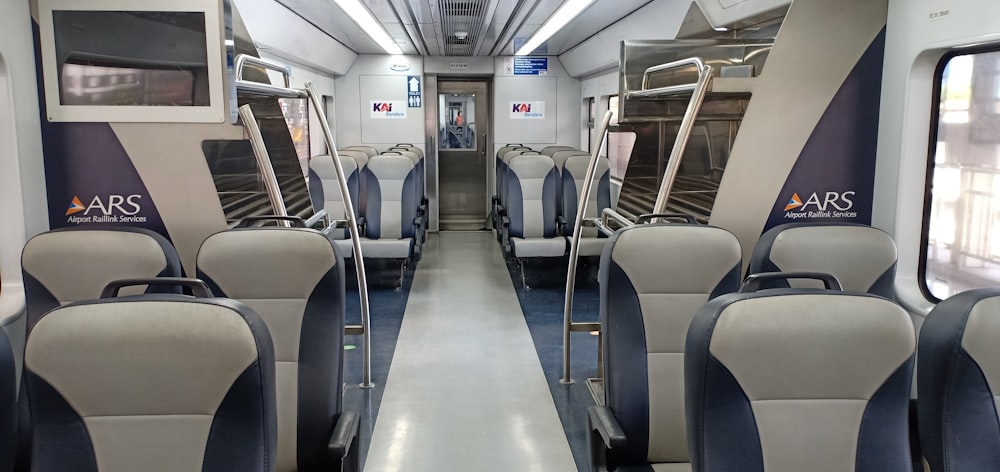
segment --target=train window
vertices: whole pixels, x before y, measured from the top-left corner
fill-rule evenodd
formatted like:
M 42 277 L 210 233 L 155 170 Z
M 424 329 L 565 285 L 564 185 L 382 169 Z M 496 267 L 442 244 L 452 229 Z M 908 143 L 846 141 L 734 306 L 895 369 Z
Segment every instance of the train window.
M 302 98 L 279 98 L 279 103 L 291 136 L 294 147 L 304 175 L 308 175 L 308 164 L 310 156 L 309 117 L 309 112 L 308 99 Z
M 970 52 L 947 55 L 938 66 L 935 91 L 939 100 L 932 125 L 928 179 L 929 189 L 925 212 L 923 237 L 927 245 L 921 264 L 925 294 L 940 300 L 965 290 L 1000 284 L 1000 50 Z

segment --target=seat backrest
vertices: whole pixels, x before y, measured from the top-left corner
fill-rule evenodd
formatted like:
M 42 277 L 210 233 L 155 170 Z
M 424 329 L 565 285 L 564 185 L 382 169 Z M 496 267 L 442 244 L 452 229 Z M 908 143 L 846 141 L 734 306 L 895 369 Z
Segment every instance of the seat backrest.
M 367 167 L 368 179 L 368 188 L 365 236 L 371 239 L 399 239 L 412 238 L 414 234 L 414 220 L 416 216 L 417 204 L 414 200 L 417 181 L 412 160 L 402 155 L 379 155 L 371 159 Z
M 418 154 L 405 148 L 393 148 L 389 150 L 411 159 L 414 165 L 414 170 L 416 178 L 416 182 L 415 189 L 417 198 L 424 196 L 424 187 L 422 169 L 423 171 L 422 163 L 423 161 Z
M 735 470 L 750 472 L 785 471 L 836 472 L 912 472 L 909 442 L 908 416 L 915 338 L 910 314 L 896 304 L 879 296 L 818 289 L 774 289 L 721 296 L 698 311 L 689 328 L 685 353 L 685 378 L 692 471 Z
M 602 255 L 600 273 L 600 312 L 605 358 L 605 393 L 607 406 L 612 409 L 625 431 L 628 439 L 627 448 L 615 461 L 624 464 L 688 462 L 687 433 L 685 426 L 683 374 L 685 337 L 688 326 L 696 311 L 710 299 L 736 290 L 740 284 L 742 258 L 740 242 L 728 231 L 714 227 L 684 224 L 638 225 L 611 235 Z
M 556 215 L 556 198 L 557 186 L 554 165 L 548 156 L 537 154 L 523 154 L 512 158 L 509 164 L 506 195 L 508 216 L 510 220 L 510 236 L 520 238 L 550 238 L 557 236 Z
M 103 288 L 111 281 L 130 278 L 177 277 L 181 275 L 180 259 L 172 245 L 161 235 L 143 228 L 104 226 L 81 226 L 54 230 L 34 236 L 26 244 L 22 253 L 22 268 L 27 309 L 29 331 L 40 316 L 52 308 L 74 301 L 95 299 L 99 297 Z M 125 293 L 141 293 L 140 288 Z
M 325 209 L 333 220 L 345 220 L 347 214 L 333 158 L 327 155 L 311 157 L 309 165 L 310 171 L 309 192 L 314 211 Z M 355 215 L 359 215 L 359 181 L 357 163 L 353 158 L 341 156 L 341 164 L 346 177 L 348 189 Z M 345 239 L 349 237 L 349 230 L 345 228 L 332 231 L 332 236 L 338 239 Z
M 273 471 L 276 436 L 274 354 L 268 330 L 252 309 L 232 300 L 192 298 L 180 295 L 143 295 L 113 299 L 77 302 L 49 311 L 36 324 L 27 341 L 24 366 L 33 422 L 32 472 L 136 470 L 153 471 Z
M 228 230 L 209 236 L 200 248 L 197 261 L 198 274 L 217 295 L 239 300 L 254 309 L 264 321 L 272 334 L 276 355 L 278 434 L 277 472 L 330 470 L 333 463 L 325 452 L 336 418 L 342 413 L 343 351 L 345 299 L 344 263 L 331 240 L 318 231 L 296 228 L 263 227 Z
M 1000 470 L 1000 343 L 1000 289 L 988 288 L 964 292 L 937 304 L 921 326 L 918 347 L 917 380 L 918 422 L 923 453 L 933 472 Z
M 568 146 L 562 146 L 556 145 L 554 146 L 548 146 L 543 148 L 541 152 L 544 155 L 551 157 L 553 156 L 555 152 L 561 151 L 576 150 L 574 147 Z
M 394 146 L 396 148 L 405 148 L 417 154 L 421 160 L 424 158 L 424 153 L 422 149 L 410 143 L 399 143 Z
M 749 264 L 749 273 L 806 271 L 828 273 L 836 276 L 846 291 L 866 292 L 892 299 L 897 257 L 896 246 L 891 236 L 881 230 L 868 226 L 852 224 L 830 224 L 792 223 L 775 227 L 763 234 L 754 249 Z M 789 283 L 782 281 L 770 288 L 788 287 Z M 794 281 L 791 286 L 802 288 L 811 286 Z
M 561 181 L 561 194 L 562 214 L 567 221 L 571 223 L 575 220 L 590 160 L 590 156 L 577 155 L 567 159 Z M 597 218 L 605 208 L 609 208 L 611 204 L 610 175 L 608 158 L 599 157 L 585 216 L 587 218 Z M 585 227 L 581 236 L 590 237 L 597 237 L 599 233 L 596 228 Z
M 4 330 L 0 328 L 0 470 L 5 472 L 13 470 L 18 442 L 17 427 L 17 402 L 18 392 L 16 370 L 16 361 L 11 343 Z
M 364 152 L 368 158 L 375 157 L 373 156 L 378 155 L 378 151 L 374 147 L 368 146 L 363 146 L 359 145 L 357 146 L 348 146 L 342 149 L 347 150 Z
M 555 152 L 552 157 L 555 164 L 558 172 L 561 174 L 565 165 L 566 160 L 570 157 L 575 156 L 585 156 L 589 157 L 591 154 L 583 151 L 573 150 L 564 150 Z

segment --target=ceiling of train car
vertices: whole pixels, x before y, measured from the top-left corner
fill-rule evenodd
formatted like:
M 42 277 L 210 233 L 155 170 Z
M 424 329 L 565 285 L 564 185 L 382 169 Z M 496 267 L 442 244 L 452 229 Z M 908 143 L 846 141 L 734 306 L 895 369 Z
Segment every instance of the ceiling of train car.
M 362 0 L 388 33 L 400 46 L 405 54 L 416 55 L 489 56 L 513 54 L 515 46 L 527 40 L 563 2 L 563 0 Z M 539 54 L 558 55 L 568 50 L 629 14 L 655 0 L 597 0 L 535 51 Z M 283 5 L 357 53 L 381 54 L 383 50 L 373 41 L 331 0 L 277 0 Z

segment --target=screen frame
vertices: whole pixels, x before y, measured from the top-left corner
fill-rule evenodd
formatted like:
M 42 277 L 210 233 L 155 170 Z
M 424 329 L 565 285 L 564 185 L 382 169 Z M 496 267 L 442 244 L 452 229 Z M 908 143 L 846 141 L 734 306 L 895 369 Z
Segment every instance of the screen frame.
M 221 123 L 227 120 L 227 100 L 224 83 L 227 74 L 224 66 L 225 56 L 225 41 L 222 24 L 222 0 L 145 0 L 141 2 L 134 2 L 126 7 L 114 0 L 38 0 L 38 23 L 39 27 L 44 91 L 48 120 L 52 122 L 152 122 Z M 208 76 L 209 106 L 173 106 L 153 105 L 131 106 L 63 105 L 60 100 L 59 77 L 53 22 L 53 11 L 139 11 L 162 12 L 195 12 L 204 13 Z

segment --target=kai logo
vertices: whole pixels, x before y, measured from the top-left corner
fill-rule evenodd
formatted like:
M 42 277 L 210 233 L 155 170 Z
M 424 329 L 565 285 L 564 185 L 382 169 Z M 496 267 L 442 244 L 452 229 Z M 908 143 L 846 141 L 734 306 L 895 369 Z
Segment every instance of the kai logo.
M 855 191 L 845 192 L 813 192 L 804 202 L 798 193 L 794 193 L 784 207 L 785 219 L 816 218 L 856 218 L 858 214 L 856 211 L 850 211 L 854 208 Z
M 531 113 L 531 108 L 532 108 L 530 103 L 522 103 L 518 104 L 514 104 L 512 108 L 512 113 Z
M 84 205 L 82 200 L 78 196 L 74 196 L 70 203 L 66 213 L 68 223 L 143 223 L 147 221 L 147 217 L 139 215 L 142 210 L 141 203 L 142 195 L 116 195 L 112 194 L 102 199 L 101 195 L 95 195 L 88 204 Z
M 375 102 L 373 105 L 373 112 L 386 112 L 384 113 L 392 112 L 392 103 L 382 102 L 383 103 Z
M 65 214 L 67 216 L 75 214 L 80 212 L 86 210 L 79 198 L 80 197 L 74 196 Z

